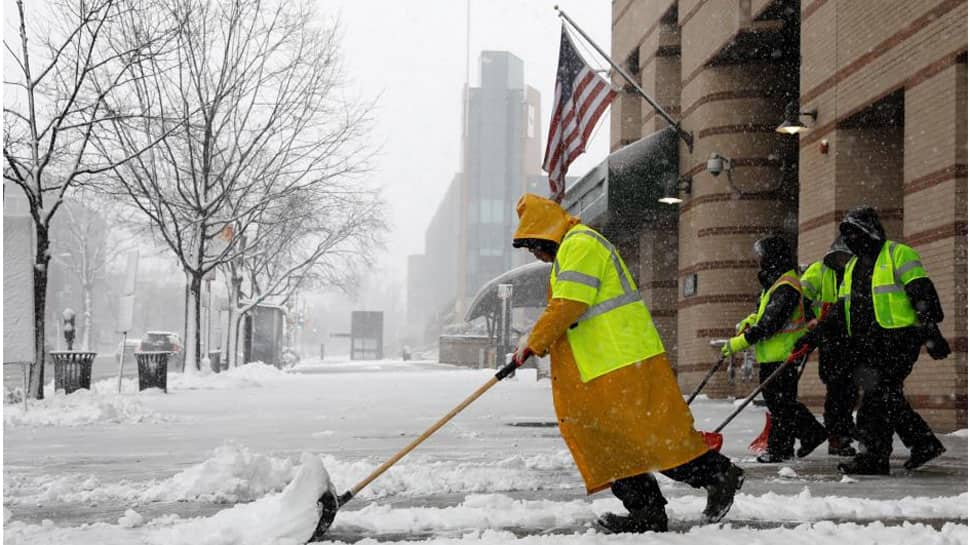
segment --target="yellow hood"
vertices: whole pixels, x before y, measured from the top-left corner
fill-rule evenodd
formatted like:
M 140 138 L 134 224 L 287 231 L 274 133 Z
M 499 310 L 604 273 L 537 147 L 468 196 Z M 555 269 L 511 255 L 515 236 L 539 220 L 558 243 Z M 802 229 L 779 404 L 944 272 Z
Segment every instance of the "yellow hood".
M 539 239 L 551 241 L 559 244 L 566 233 L 570 228 L 580 223 L 580 219 L 570 215 L 556 202 L 530 193 L 522 195 L 517 203 L 516 210 L 520 220 L 512 239 Z

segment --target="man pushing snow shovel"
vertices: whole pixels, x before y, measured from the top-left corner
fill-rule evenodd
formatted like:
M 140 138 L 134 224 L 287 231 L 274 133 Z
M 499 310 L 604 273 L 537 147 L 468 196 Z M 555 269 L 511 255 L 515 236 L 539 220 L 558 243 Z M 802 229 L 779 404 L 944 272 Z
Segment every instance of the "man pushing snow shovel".
M 707 503 L 703 513 L 705 521 L 717 522 L 727 514 L 743 481 L 743 471 L 718 452 L 709 450 L 684 401 L 665 355 L 664 347 L 636 285 L 619 254 L 607 239 L 566 212 L 556 202 L 528 193 L 517 202 L 518 224 L 512 246 L 526 248 L 540 261 L 552 263 L 549 304 L 536 322 L 527 342 L 516 351 L 515 358 L 519 365 L 532 355 L 550 354 L 553 395 L 560 431 L 591 494 L 609 487 L 629 511 L 629 515 L 606 514 L 597 523 L 611 532 L 667 531 L 666 501 L 652 472 L 660 472 L 675 480 L 707 490 Z

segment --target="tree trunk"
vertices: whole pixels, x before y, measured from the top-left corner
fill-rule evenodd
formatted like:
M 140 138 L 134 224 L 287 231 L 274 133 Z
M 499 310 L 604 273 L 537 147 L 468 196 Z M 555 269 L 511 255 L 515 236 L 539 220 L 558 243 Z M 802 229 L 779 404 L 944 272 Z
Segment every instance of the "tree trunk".
M 202 279 L 201 275 L 192 274 L 190 277 L 189 288 L 189 303 L 191 310 L 189 317 L 185 357 L 187 366 L 191 366 L 196 372 L 201 370 L 200 360 L 201 348 L 201 291 Z
M 238 307 L 238 287 L 231 279 L 229 285 L 227 320 L 226 328 L 225 347 L 228 367 L 235 367 L 238 365 L 237 350 L 237 333 L 238 321 L 236 320 Z
M 182 367 L 181 371 L 184 372 L 187 361 L 187 353 L 190 341 L 189 328 L 190 293 L 190 285 L 191 279 L 190 275 L 186 272 L 186 281 L 184 293 L 183 329 L 183 348 Z
M 92 320 L 92 292 L 93 286 L 89 283 L 85 283 L 82 287 L 82 303 L 83 307 L 82 311 L 83 315 L 82 325 L 83 329 L 81 340 L 81 351 L 90 351 L 90 347 Z
M 29 384 L 30 392 L 25 394 L 37 399 L 44 399 L 43 389 L 46 354 L 45 324 L 46 310 L 46 295 L 48 279 L 48 264 L 50 260 L 49 248 L 50 246 L 49 233 L 46 227 L 34 225 L 36 238 L 35 247 L 35 263 L 33 271 L 34 287 L 34 303 L 33 308 L 34 314 L 35 361 L 30 371 Z
M 234 332 L 233 349 L 236 356 L 236 365 L 239 366 L 239 345 L 242 328 L 242 322 L 245 316 L 246 315 L 240 312 L 236 316 L 234 327 Z M 242 364 L 246 364 L 244 354 Z

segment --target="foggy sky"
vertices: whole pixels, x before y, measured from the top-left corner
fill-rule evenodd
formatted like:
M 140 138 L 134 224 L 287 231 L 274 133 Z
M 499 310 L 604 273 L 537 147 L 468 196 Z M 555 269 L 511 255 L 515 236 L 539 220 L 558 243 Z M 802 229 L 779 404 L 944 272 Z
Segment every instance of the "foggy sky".
M 383 148 L 371 180 L 382 187 L 389 206 L 391 230 L 387 253 L 379 259 L 378 267 L 403 284 L 407 255 L 424 252 L 424 232 L 453 175 L 460 170 L 462 94 L 466 76 L 466 1 L 456 0 L 419 0 L 404 2 L 372 0 L 322 0 L 317 6 L 322 14 L 339 14 L 341 24 L 343 59 L 352 87 L 367 97 L 378 97 L 375 136 Z M 606 0 L 471 0 L 470 63 L 470 85 L 479 86 L 478 61 L 481 50 L 506 50 L 524 60 L 525 82 L 541 93 L 542 119 L 541 133 L 543 150 L 552 103 L 561 21 L 552 7 L 557 4 L 605 50 L 610 50 L 611 2 Z M 587 151 L 570 166 L 569 175 L 582 175 L 608 154 L 609 114 L 602 117 Z M 593 68 L 608 68 L 607 63 L 577 40 L 577 47 Z

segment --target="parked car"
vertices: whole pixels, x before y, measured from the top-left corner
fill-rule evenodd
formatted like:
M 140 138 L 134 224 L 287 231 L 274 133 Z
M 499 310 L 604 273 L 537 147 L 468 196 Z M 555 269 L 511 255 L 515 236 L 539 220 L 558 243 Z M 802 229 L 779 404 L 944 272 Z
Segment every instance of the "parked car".
M 165 331 L 147 331 L 140 344 L 139 351 L 143 352 L 154 351 L 168 351 L 173 353 L 169 358 L 169 370 L 183 370 L 184 360 L 184 347 L 181 339 L 179 335 L 173 332 Z

